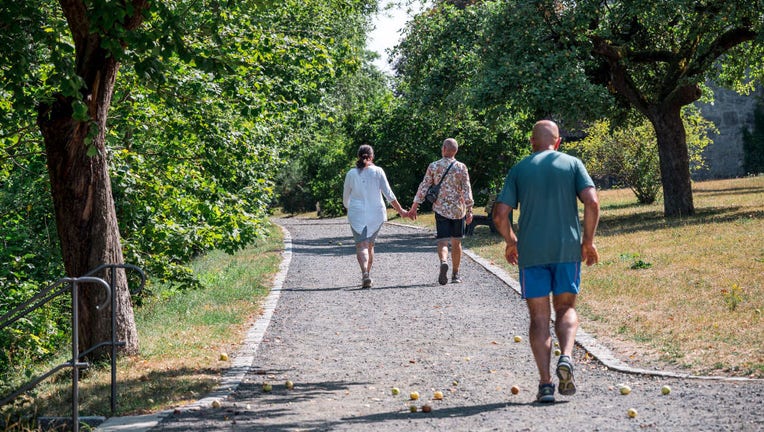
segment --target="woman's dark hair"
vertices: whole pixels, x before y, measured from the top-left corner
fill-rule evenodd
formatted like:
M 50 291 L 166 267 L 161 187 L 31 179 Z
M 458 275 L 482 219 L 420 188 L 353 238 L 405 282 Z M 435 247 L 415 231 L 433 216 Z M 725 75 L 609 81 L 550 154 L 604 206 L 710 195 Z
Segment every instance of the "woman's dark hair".
M 364 169 L 372 160 L 374 156 L 374 152 L 372 146 L 365 144 L 359 147 L 357 155 L 358 159 L 356 163 L 356 167 L 360 170 Z

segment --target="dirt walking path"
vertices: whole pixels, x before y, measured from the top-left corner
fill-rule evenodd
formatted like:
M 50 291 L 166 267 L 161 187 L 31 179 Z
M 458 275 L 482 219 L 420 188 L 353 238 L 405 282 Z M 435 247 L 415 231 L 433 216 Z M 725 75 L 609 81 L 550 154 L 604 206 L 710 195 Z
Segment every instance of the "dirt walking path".
M 558 395 L 556 404 L 536 404 L 537 374 L 526 336 L 528 324 L 527 308 L 514 289 L 473 260 L 465 257 L 461 266 L 462 284 L 438 285 L 434 236 L 430 231 L 386 223 L 378 239 L 372 275 L 374 282 L 372 289 L 362 289 L 348 223 L 342 218 L 326 220 L 284 219 L 276 221 L 290 232 L 292 249 L 291 262 L 276 306 L 262 340 L 251 353 L 252 363 L 235 389 L 220 400 L 220 408 L 211 404 L 176 411 L 164 417 L 152 430 L 161 431 L 502 431 L 621 431 L 625 430 L 694 431 L 764 431 L 764 417 L 759 411 L 764 395 L 764 382 L 686 379 L 627 374 L 609 369 L 579 347 L 575 354 L 578 393 L 570 398 Z M 620 395 L 618 384 L 630 385 L 630 395 Z M 670 385 L 671 394 L 661 395 L 661 386 Z M 416 390 L 421 398 L 413 402 L 408 395 Z M 635 419 L 626 415 L 629 408 L 638 410 Z M 425 403 L 433 407 L 430 413 L 420 412 Z M 434 400 L 434 391 L 443 392 L 443 400 Z M 273 384 L 270 392 L 263 391 L 263 382 Z M 518 385 L 520 393 L 514 396 L 509 388 Z M 294 382 L 294 389 L 286 389 L 286 380 Z M 400 394 L 392 395 L 391 388 L 400 388 Z M 515 334 L 523 337 L 520 343 L 514 341 Z M 419 409 L 410 413 L 411 404 Z

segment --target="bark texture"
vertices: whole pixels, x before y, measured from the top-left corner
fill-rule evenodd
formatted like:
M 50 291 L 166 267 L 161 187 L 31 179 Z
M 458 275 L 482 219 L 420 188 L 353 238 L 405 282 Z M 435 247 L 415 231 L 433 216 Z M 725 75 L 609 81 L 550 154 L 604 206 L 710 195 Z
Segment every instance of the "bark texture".
M 52 96 L 52 102 L 40 104 L 38 112 L 38 123 L 45 142 L 54 207 L 66 273 L 71 277 L 81 276 L 101 264 L 123 264 L 123 256 L 105 149 L 105 126 L 120 64 L 101 45 L 104 34 L 92 32 L 87 9 L 81 0 L 59 0 L 74 40 L 76 56 L 76 73 L 86 82 L 79 99 L 87 105 L 90 121 L 74 120 L 72 104 L 76 99 L 58 94 Z M 80 351 L 110 339 L 110 308 L 95 309 L 106 298 L 103 289 L 95 286 L 81 285 L 79 298 L 80 326 Z M 120 270 L 114 282 L 117 311 L 117 339 L 126 343 L 122 350 L 130 355 L 138 352 L 138 340 L 125 272 Z M 129 30 L 136 28 L 147 5 L 144 0 L 132 1 L 134 14 L 118 24 Z M 95 358 L 106 356 L 108 351 L 104 349 L 93 354 Z M 109 282 L 108 274 L 98 275 Z

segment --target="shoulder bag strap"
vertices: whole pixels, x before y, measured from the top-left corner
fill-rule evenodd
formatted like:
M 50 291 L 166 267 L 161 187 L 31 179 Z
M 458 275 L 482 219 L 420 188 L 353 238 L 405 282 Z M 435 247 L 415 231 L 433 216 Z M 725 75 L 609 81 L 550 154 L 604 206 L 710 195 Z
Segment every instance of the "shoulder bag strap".
M 448 173 L 452 166 L 454 165 L 455 161 L 451 163 L 441 177 L 441 178 L 438 183 L 438 185 L 440 185 L 445 177 Z

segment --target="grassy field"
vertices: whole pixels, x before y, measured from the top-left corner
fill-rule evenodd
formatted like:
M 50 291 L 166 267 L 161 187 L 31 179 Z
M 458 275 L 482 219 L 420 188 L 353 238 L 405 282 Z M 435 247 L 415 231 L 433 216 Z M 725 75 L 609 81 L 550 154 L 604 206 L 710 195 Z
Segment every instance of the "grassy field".
M 696 216 L 669 221 L 662 217 L 663 204 L 639 205 L 630 190 L 600 191 L 601 220 L 596 241 L 601 257 L 599 265 L 583 269 L 583 286 L 578 305 L 582 327 L 614 350 L 620 358 L 635 366 L 660 368 L 698 374 L 764 377 L 764 325 L 761 314 L 764 304 L 764 176 L 696 183 L 693 187 Z M 476 253 L 501 265 L 516 276 L 516 267 L 509 266 L 503 259 L 503 242 L 486 227 L 476 227 L 475 234 L 464 243 Z

